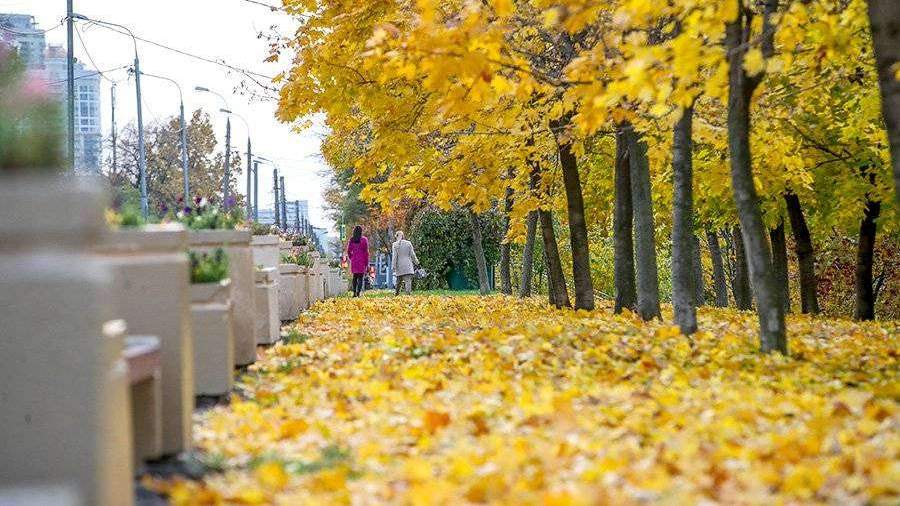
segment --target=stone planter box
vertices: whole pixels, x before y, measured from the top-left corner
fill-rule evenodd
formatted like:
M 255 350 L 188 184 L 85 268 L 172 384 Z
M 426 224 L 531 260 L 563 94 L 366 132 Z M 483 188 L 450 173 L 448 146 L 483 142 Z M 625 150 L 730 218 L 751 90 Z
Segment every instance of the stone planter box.
M 307 270 L 307 278 L 309 298 L 309 305 L 311 306 L 317 302 L 326 299 L 327 280 L 321 265 L 317 263 Z
M 93 251 L 113 270 L 114 316 L 126 321 L 130 335 L 157 336 L 160 342 L 162 373 L 162 444 L 161 453 L 147 457 L 176 454 L 192 448 L 192 415 L 194 407 L 192 341 L 189 307 L 189 262 L 186 252 L 188 234 L 180 224 L 165 224 L 109 231 Z
M 232 293 L 232 285 L 230 279 L 215 283 L 191 284 L 191 319 L 194 330 L 193 364 L 194 368 L 194 390 L 196 395 L 220 396 L 231 391 L 233 385 L 234 369 L 234 347 Z
M 105 227 L 103 215 L 105 199 L 98 180 L 47 177 L 0 176 L 0 367 L 0 490 L 24 489 L 41 483 L 64 491 L 84 504 L 104 506 L 131 505 L 134 500 L 127 370 L 122 357 L 124 322 L 110 323 L 112 298 L 110 287 L 112 275 L 108 266 L 90 252 Z
M 162 366 L 160 340 L 154 336 L 130 336 L 125 339 L 124 357 L 128 366 L 131 398 L 131 415 L 132 433 L 134 437 L 133 458 L 135 469 L 139 468 L 142 462 L 159 456 L 162 452 L 162 398 L 161 375 Z
M 256 235 L 251 237 L 251 246 L 254 265 L 276 269 L 277 276 L 277 270 L 280 264 L 280 257 L 281 251 L 280 247 L 281 239 L 276 235 Z
M 280 283 L 278 288 L 279 312 L 279 319 L 282 321 L 292 321 L 296 319 L 302 310 L 308 308 L 306 285 L 305 268 L 295 264 L 280 264 Z
M 279 291 L 278 270 L 272 267 L 267 267 L 255 272 L 256 329 L 258 344 L 272 344 L 278 341 L 280 337 Z
M 254 300 L 254 268 L 250 244 L 250 233 L 246 230 L 199 230 L 190 232 L 190 246 L 193 250 L 209 252 L 221 247 L 228 254 L 229 274 L 232 285 L 232 304 L 234 331 L 234 357 L 236 367 L 250 364 L 256 361 L 256 308 Z

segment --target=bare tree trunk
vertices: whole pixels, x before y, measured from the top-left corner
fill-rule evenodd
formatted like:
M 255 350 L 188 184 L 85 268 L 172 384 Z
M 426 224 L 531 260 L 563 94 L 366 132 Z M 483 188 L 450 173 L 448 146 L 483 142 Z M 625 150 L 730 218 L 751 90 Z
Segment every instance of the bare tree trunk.
M 653 219 L 649 167 L 646 151 L 646 145 L 630 125 L 625 125 L 624 130 L 628 140 L 628 147 L 634 220 L 634 236 L 636 264 L 637 311 L 645 321 L 655 318 L 661 318 L 656 251 L 655 246 L 655 228 Z
M 691 237 L 692 241 L 692 265 L 695 306 L 701 306 L 706 305 L 705 285 L 702 258 L 702 254 L 699 237 L 692 233 Z
M 856 302 L 855 319 L 860 320 L 873 320 L 875 316 L 875 293 L 873 281 L 873 272 L 874 252 L 877 228 L 876 221 L 880 213 L 881 203 L 867 199 L 864 217 L 860 225 L 857 258 L 855 273 L 856 291 Z
M 900 207 L 900 81 L 896 77 L 897 66 L 900 61 L 900 3 L 896 0 L 868 0 L 868 9 L 882 100 L 882 110 L 888 134 L 892 161 L 896 204 Z
M 693 236 L 692 232 L 693 212 L 692 173 L 692 108 L 687 108 L 675 126 L 673 136 L 673 215 L 672 238 L 672 293 L 675 321 L 684 335 L 692 335 L 697 329 L 695 293 L 693 266 L 696 262 L 693 258 Z
M 718 235 L 715 231 L 709 230 L 706 233 L 708 246 L 712 260 L 713 272 L 713 285 L 715 293 L 715 306 L 720 307 L 728 307 L 728 294 L 725 276 L 725 272 L 721 250 L 718 239 Z
M 519 297 L 523 298 L 530 297 L 532 292 L 533 260 L 534 262 L 534 247 L 538 214 L 535 210 L 528 214 L 526 232 L 526 240 L 522 257 L 522 264 L 521 281 L 519 293 Z
M 563 272 L 554 230 L 552 215 L 549 211 L 543 210 L 538 212 L 541 224 L 543 243 L 546 257 L 548 276 L 549 299 L 551 304 L 557 307 L 571 307 L 566 285 L 565 277 Z
M 818 314 L 820 310 L 817 298 L 817 283 L 815 271 L 815 257 L 810 232 L 807 225 L 798 196 L 789 190 L 784 196 L 794 240 L 795 250 L 798 260 L 800 283 L 801 311 L 805 314 Z
M 511 251 L 511 246 L 509 242 L 504 239 L 501 245 L 500 274 L 501 282 L 501 292 L 508 295 L 512 294 L 510 259 Z M 506 191 L 504 210 L 504 235 L 509 232 L 510 224 L 510 214 L 512 210 L 512 206 L 513 190 L 509 186 Z
M 486 261 L 484 252 L 480 220 L 474 211 L 469 208 L 468 212 L 470 220 L 473 242 L 473 246 L 477 269 L 480 293 L 485 296 L 490 293 L 490 288 Z
M 788 263 L 784 221 L 782 218 L 777 227 L 770 230 L 770 238 L 773 258 L 772 258 L 774 274 L 778 290 L 785 312 L 790 312 L 790 295 L 788 273 Z
M 748 310 L 752 309 L 752 300 L 749 281 L 749 275 L 748 268 L 742 235 L 740 226 L 734 226 L 731 236 L 732 246 L 734 250 L 734 262 L 732 287 L 736 308 L 743 310 Z
M 749 46 L 753 12 L 740 5 L 740 13 L 735 21 L 729 23 L 726 29 L 726 43 L 730 68 L 728 106 L 728 138 L 733 192 L 740 222 L 750 276 L 755 297 L 760 328 L 760 349 L 765 353 L 776 351 L 787 354 L 788 350 L 783 306 L 780 300 L 774 277 L 771 253 L 754 183 L 750 142 L 750 107 L 752 95 L 762 76 L 749 77 L 743 68 L 744 56 Z M 762 25 L 765 36 L 762 41 L 763 56 L 771 56 L 773 49 L 773 39 L 775 28 L 770 21 L 778 5 L 778 0 L 765 0 L 765 14 Z
M 635 283 L 635 278 L 633 234 L 633 215 L 630 170 L 627 141 L 627 136 L 620 127 L 616 133 L 615 190 L 614 231 L 614 280 L 616 292 L 615 311 L 618 315 L 625 308 L 632 310 L 636 310 L 637 298 Z
M 563 175 L 563 179 L 567 200 L 567 207 L 572 257 L 572 264 L 575 295 L 575 308 L 590 310 L 594 309 L 594 296 L 591 275 L 589 246 L 582 191 L 576 158 L 571 149 L 571 143 L 565 137 L 569 122 L 568 117 L 561 120 L 550 122 L 556 137 L 560 163 Z

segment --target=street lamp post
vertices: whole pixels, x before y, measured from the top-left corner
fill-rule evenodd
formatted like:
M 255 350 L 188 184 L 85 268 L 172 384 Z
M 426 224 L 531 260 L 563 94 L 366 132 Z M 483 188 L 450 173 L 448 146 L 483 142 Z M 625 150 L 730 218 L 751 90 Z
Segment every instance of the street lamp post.
M 179 93 L 180 107 L 181 143 L 181 161 L 182 163 L 184 202 L 186 206 L 190 201 L 189 165 L 188 156 L 188 142 L 187 131 L 188 127 L 185 118 L 185 111 L 182 88 L 177 82 L 167 77 L 146 73 L 143 75 L 167 81 L 175 85 Z
M 248 219 L 252 216 L 251 185 L 252 186 L 251 164 L 252 158 L 252 148 L 249 124 L 245 118 L 239 114 L 227 109 L 220 109 L 221 112 L 238 117 L 244 124 L 247 130 L 247 162 L 246 185 L 246 196 L 247 200 L 246 205 L 246 215 Z
M 230 176 L 230 159 L 231 137 L 231 128 L 230 115 L 228 115 L 226 125 L 226 145 L 224 163 L 223 192 L 223 205 L 226 209 L 228 206 L 228 196 Z M 196 86 L 194 91 L 210 93 L 219 97 L 222 101 L 226 110 L 229 108 L 226 99 L 220 94 L 206 87 Z
M 72 14 L 71 18 L 101 25 L 122 29 L 132 38 L 134 46 L 134 67 L 137 103 L 137 119 L 138 141 L 139 158 L 138 162 L 141 208 L 142 216 L 146 219 L 148 216 L 148 205 L 145 145 L 143 127 L 140 61 L 139 60 L 137 45 L 137 39 L 131 30 L 123 25 L 89 18 L 80 14 Z

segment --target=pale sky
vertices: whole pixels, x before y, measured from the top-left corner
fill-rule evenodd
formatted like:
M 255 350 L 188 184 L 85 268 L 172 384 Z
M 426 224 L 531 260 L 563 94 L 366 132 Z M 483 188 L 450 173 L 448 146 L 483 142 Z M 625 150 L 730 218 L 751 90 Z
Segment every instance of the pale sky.
M 215 60 L 225 60 L 232 65 L 271 76 L 283 68 L 284 63 L 272 64 L 262 62 L 267 54 L 267 40 L 256 38 L 259 32 L 269 33 L 273 27 L 281 34 L 290 34 L 294 25 L 290 17 L 244 0 L 75 0 L 74 12 L 93 18 L 127 26 L 138 36 Z M 225 117 L 217 112 L 222 102 L 214 95 L 194 92 L 197 85 L 215 90 L 225 97 L 231 110 L 245 118 L 250 125 L 254 153 L 276 161 L 285 177 L 287 200 L 305 199 L 310 202 L 311 221 L 314 225 L 332 227 L 322 209 L 323 172 L 326 167 L 320 155 L 321 122 L 301 135 L 274 119 L 275 103 L 252 98 L 237 91 L 244 76 L 227 69 L 180 55 L 139 41 L 138 48 L 142 72 L 170 77 L 182 86 L 187 112 L 203 106 L 216 123 L 221 150 L 224 145 Z M 131 64 L 134 57 L 133 44 L 129 38 L 103 28 L 78 22 L 87 50 L 100 71 Z M 178 94 L 173 84 L 144 76 L 142 80 L 145 123 L 178 113 Z M 34 15 L 41 30 L 56 26 L 66 15 L 66 0 L 0 0 L 0 11 Z M 136 118 L 134 81 L 124 69 L 106 74 L 117 82 L 117 122 L 120 128 Z M 271 166 L 260 164 L 260 208 L 270 208 L 273 202 Z M 102 79 L 103 131 L 108 136 L 110 124 L 110 83 Z M 246 151 L 247 130 L 240 118 L 232 118 L 233 144 Z M 64 25 L 46 34 L 48 43 L 65 44 L 66 33 Z M 89 68 L 94 68 L 75 34 L 75 56 Z M 242 169 L 239 188 L 245 193 L 245 175 Z M 279 6 L 280 0 L 260 0 Z

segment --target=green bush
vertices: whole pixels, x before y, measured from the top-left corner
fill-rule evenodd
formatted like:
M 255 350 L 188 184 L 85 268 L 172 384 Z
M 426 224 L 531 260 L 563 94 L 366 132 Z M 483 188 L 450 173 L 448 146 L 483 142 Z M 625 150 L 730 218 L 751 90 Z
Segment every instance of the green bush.
M 287 264 L 295 264 L 300 266 L 309 267 L 313 266 L 313 262 L 309 255 L 306 251 L 293 251 L 288 254 L 282 254 L 281 258 L 281 262 Z
M 189 252 L 191 271 L 191 284 L 215 283 L 219 282 L 227 278 L 229 274 L 228 259 L 226 254 L 223 249 L 219 248 L 212 253 L 200 253 L 193 251 Z

